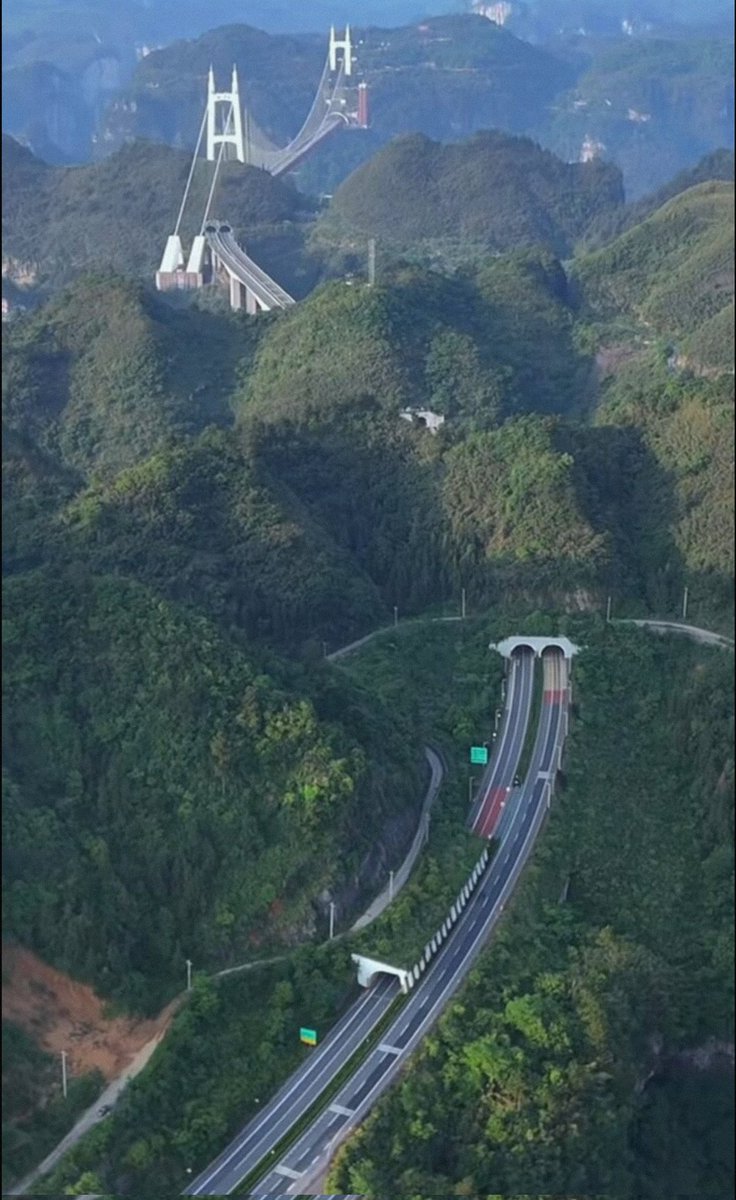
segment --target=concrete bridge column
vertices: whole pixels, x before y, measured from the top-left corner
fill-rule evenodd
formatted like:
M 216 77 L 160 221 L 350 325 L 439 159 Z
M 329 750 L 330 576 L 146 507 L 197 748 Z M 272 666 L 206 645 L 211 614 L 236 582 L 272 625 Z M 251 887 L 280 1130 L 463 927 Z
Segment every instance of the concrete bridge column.
M 233 275 L 229 273 L 229 286 L 230 308 L 237 311 L 242 308 L 242 294 L 240 281 Z

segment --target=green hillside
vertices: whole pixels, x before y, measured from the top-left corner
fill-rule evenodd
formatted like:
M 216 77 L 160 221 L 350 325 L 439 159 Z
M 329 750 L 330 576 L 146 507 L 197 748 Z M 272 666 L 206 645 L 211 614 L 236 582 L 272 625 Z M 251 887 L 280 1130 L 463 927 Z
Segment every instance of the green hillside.
M 247 958 L 260 946 L 306 936 L 316 921 L 313 903 L 322 888 L 339 886 L 354 874 L 385 819 L 400 809 L 413 788 L 419 796 L 418 748 L 402 745 L 401 731 L 331 678 L 294 672 L 231 643 L 205 618 L 187 613 L 133 582 L 91 577 L 75 569 L 13 577 L 4 588 L 4 907 L 6 931 L 56 964 L 134 1007 L 156 1008 L 178 987 L 185 956 L 211 969 Z
M 253 350 L 256 331 L 241 320 L 216 318 L 202 311 L 176 312 L 135 283 L 99 275 L 83 277 L 59 300 L 26 319 L 3 330 L 3 418 L 7 429 L 29 439 L 57 462 L 84 475 L 113 473 L 211 424 L 229 423 L 231 416 L 227 399 L 238 371 L 246 369 Z
M 594 219 L 576 250 L 579 254 L 599 249 L 645 219 L 670 200 L 691 188 L 700 184 L 719 180 L 733 183 L 735 166 L 734 151 L 726 149 L 720 149 L 704 156 L 695 166 L 684 169 L 660 187 L 636 201 L 631 202 Z
M 570 253 L 572 245 L 595 216 L 623 202 L 623 190 L 617 168 L 600 162 L 587 164 L 565 163 L 531 141 L 496 132 L 480 132 L 466 142 L 443 145 L 417 133 L 399 138 L 354 172 L 336 191 L 330 208 L 318 223 L 317 236 L 337 242 L 373 236 L 403 247 L 446 239 L 485 246 L 487 250 L 504 251 L 523 246 L 542 245 L 563 256 Z
M 405 851 L 423 784 L 422 742 L 440 729 L 426 715 L 442 705 L 441 739 L 466 746 L 493 707 L 496 675 L 472 650 L 522 622 L 571 635 L 582 644 L 568 772 L 516 910 L 430 1050 L 343 1159 L 334 1184 L 373 1195 L 493 1192 L 646 1196 L 686 1158 L 691 1195 L 721 1175 L 718 1144 L 669 1159 L 662 1124 L 696 1128 L 670 1087 L 635 1100 L 659 1036 L 674 1050 L 726 1030 L 727 899 L 732 726 L 722 659 L 603 625 L 607 595 L 617 615 L 678 617 L 687 587 L 692 622 L 724 628 L 733 614 L 733 377 L 724 367 L 722 338 L 734 299 L 728 237 L 733 185 L 708 181 L 674 195 L 603 249 L 563 263 L 550 247 L 497 252 L 464 232 L 451 271 L 380 251 L 374 285 L 356 274 L 317 288 L 291 310 L 252 318 L 204 296 L 171 302 L 140 282 L 99 271 L 3 326 L 5 931 L 126 1008 L 151 1010 L 180 989 L 186 957 L 203 973 L 279 949 L 288 959 L 224 985 L 201 981 L 157 1060 L 45 1187 L 52 1194 L 180 1191 L 186 1168 L 206 1162 L 300 1058 L 294 1030 L 306 1017 L 325 1028 L 347 1000 L 351 977 L 346 944 L 318 951 L 331 895 L 345 923 Z M 478 622 L 445 626 L 451 640 L 435 657 L 430 639 L 387 638 L 368 673 L 334 671 L 325 653 L 398 617 L 458 610 L 462 592 Z M 555 186 L 582 175 L 523 141 L 487 136 L 520 163 L 544 161 L 547 205 L 527 210 L 573 242 L 591 196 Z M 407 946 L 448 882 L 431 849 L 418 889 L 395 909 L 382 937 Z M 58 175 L 12 144 L 6 148 L 29 194 Z M 437 831 L 465 806 L 464 774 L 437 813 Z M 13 1106 L 9 1172 L 28 1166 Z M 15 1044 L 25 1095 L 34 1056 Z M 409 407 L 446 418 L 435 433 Z M 474 143 L 430 150 L 463 156 Z
M 610 322 L 624 317 L 641 330 L 650 331 L 675 343 L 677 350 L 697 368 L 733 369 L 733 336 L 721 343 L 719 339 L 721 316 L 734 301 L 734 187 L 726 182 L 702 183 L 675 197 L 642 222 L 602 250 L 576 261 L 573 276 L 580 290 L 585 311 L 597 321 Z

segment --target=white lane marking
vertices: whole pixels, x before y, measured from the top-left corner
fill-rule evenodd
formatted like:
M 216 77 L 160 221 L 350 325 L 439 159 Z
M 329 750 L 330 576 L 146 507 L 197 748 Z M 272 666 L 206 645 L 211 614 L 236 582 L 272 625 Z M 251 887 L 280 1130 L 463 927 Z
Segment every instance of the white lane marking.
M 505 899 L 512 889 L 528 857 L 527 848 L 531 839 L 536 837 L 544 812 L 544 805 L 540 803 L 536 808 L 526 836 L 509 876 L 504 885 L 494 907 L 499 913 L 503 911 Z M 457 975 L 456 971 L 452 980 L 444 986 L 436 1002 L 422 1020 L 407 1046 L 400 1054 L 407 1058 L 432 1022 L 435 1010 L 444 1004 L 451 994 Z M 374 1094 L 387 1087 L 392 1078 L 396 1068 L 393 1068 L 375 1084 L 355 1113 L 366 1112 L 372 1106 Z M 460 960 L 458 967 L 462 967 L 467 961 L 479 953 L 485 934 L 494 927 L 490 924 L 486 923 L 483 933 L 473 941 Z M 558 713 L 558 736 L 562 726 L 561 717 Z M 482 899 L 484 903 L 490 897 L 490 893 L 484 893 Z M 552 713 L 550 708 L 548 724 L 552 728 Z M 352 1079 L 345 1087 L 352 1086 Z
M 261 1140 L 269 1131 L 263 1127 L 272 1127 L 274 1121 L 283 1115 L 283 1111 L 295 1091 L 300 1098 L 306 1089 L 321 1080 L 332 1064 L 329 1060 L 330 1053 L 351 1034 L 358 1031 L 362 1034 L 366 1015 L 362 1011 L 376 995 L 367 991 L 344 1019 L 344 1024 L 333 1027 L 318 1053 L 310 1058 L 308 1066 L 291 1079 L 291 1085 L 282 1095 L 277 1093 L 272 1102 L 257 1118 L 244 1129 L 237 1143 L 223 1160 L 213 1164 L 205 1178 L 200 1179 L 192 1191 L 192 1195 L 206 1194 L 207 1185 L 218 1174 L 259 1135 L 257 1140 Z M 247 1152 L 251 1154 L 256 1147 L 252 1146 Z M 374 1022 L 370 1020 L 369 1031 Z

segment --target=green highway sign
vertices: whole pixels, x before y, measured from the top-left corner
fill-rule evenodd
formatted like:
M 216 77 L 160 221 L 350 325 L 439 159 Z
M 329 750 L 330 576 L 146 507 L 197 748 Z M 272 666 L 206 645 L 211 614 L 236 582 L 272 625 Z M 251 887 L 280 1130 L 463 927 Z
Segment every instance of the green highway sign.
M 486 765 L 488 762 L 488 749 L 484 746 L 472 746 L 470 749 L 470 760 L 471 764 Z
M 300 1028 L 300 1041 L 305 1044 L 313 1046 L 317 1045 L 317 1035 L 316 1031 L 305 1028 Z

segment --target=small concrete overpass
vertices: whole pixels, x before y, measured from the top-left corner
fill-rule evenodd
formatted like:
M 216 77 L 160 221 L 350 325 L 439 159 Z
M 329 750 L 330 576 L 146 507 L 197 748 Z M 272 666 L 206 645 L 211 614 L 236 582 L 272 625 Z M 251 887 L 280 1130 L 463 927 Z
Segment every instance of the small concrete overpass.
M 574 655 L 579 653 L 580 649 L 566 637 L 528 636 L 519 635 L 506 638 L 498 643 L 491 643 L 489 648 L 495 650 L 506 658 L 510 658 L 515 651 L 524 648 L 532 651 L 536 657 L 541 657 L 544 651 L 554 649 L 560 650 L 567 660 L 571 660 Z

